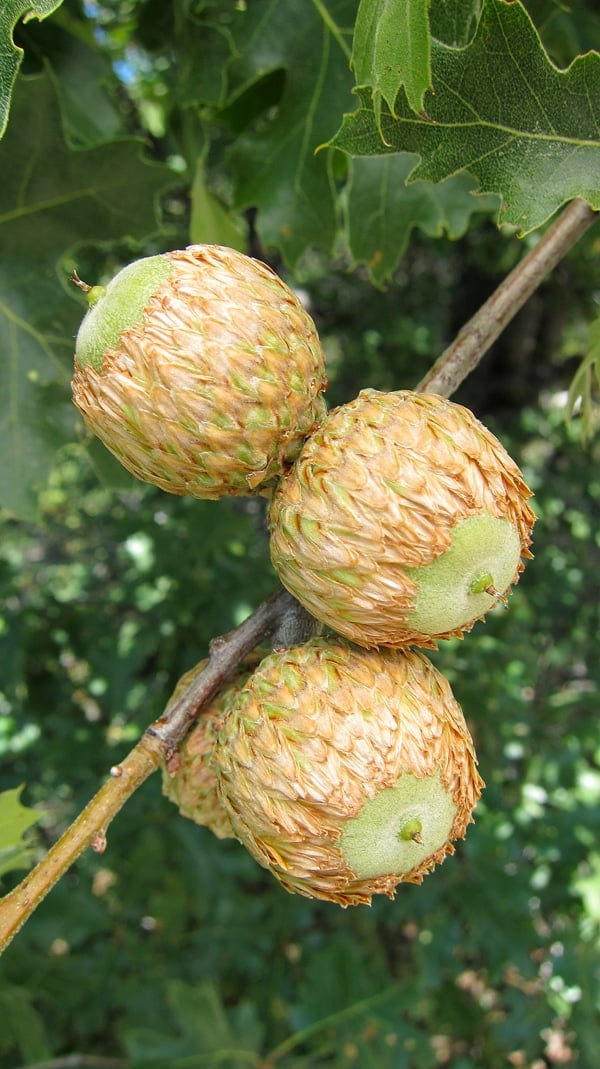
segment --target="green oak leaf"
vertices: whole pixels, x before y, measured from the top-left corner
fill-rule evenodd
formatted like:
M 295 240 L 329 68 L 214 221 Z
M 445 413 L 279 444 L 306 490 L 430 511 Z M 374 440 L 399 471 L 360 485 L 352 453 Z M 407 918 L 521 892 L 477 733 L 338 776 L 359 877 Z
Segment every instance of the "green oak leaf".
M 382 100 L 386 102 L 390 112 L 394 115 L 394 105 L 399 90 L 403 85 L 410 108 L 417 112 L 422 109 L 424 94 L 431 87 L 428 0 L 361 0 L 356 19 L 353 43 L 352 62 L 358 86 L 371 88 L 376 123 L 380 124 Z
M 52 1051 L 46 1040 L 43 1018 L 34 1005 L 35 993 L 22 986 L 10 983 L 4 977 L 0 981 L 0 1019 L 2 1023 L 2 1050 L 10 1049 L 13 1043 L 19 1051 L 22 1059 L 27 1065 L 52 1060 Z
M 437 184 L 422 181 L 405 184 L 417 161 L 413 154 L 399 153 L 394 155 L 372 158 L 357 158 L 352 161 L 347 197 L 347 214 L 346 239 L 354 261 L 365 264 L 374 283 L 380 286 L 389 280 L 406 249 L 413 229 L 418 228 L 431 237 L 439 237 L 445 234 L 454 241 L 463 236 L 474 213 L 495 213 L 499 207 L 496 196 L 474 196 L 476 181 L 469 175 L 458 175 Z
M 255 1008 L 243 999 L 236 1007 L 224 1007 L 219 990 L 211 983 L 206 981 L 195 985 L 187 984 L 179 980 L 171 980 L 166 983 L 167 1023 L 172 1019 L 173 1032 L 169 1034 L 142 1027 L 123 1029 L 122 1038 L 126 1051 L 136 1064 L 151 1065 L 160 1069 L 169 1069 L 178 1061 L 207 1065 L 229 1067 L 257 1064 L 263 1029 L 257 1019 Z
M 230 100 L 270 73 L 283 68 L 285 75 L 282 93 L 276 107 L 259 117 L 252 128 L 239 136 L 228 159 L 235 183 L 235 205 L 237 209 L 258 208 L 257 226 L 264 246 L 279 248 L 288 264 L 294 264 L 308 247 L 332 248 L 336 232 L 336 193 L 329 152 L 314 153 L 331 134 L 333 115 L 340 114 L 351 105 L 352 80 L 349 68 L 350 51 L 346 41 L 355 18 L 355 0 L 334 0 L 329 4 L 297 4 L 290 0 L 273 3 L 269 0 L 252 0 L 238 29 L 236 43 L 240 58 L 230 69 Z
M 375 111 L 366 91 L 361 91 L 361 109 L 343 119 L 342 126 L 330 143 L 356 157 L 411 151 L 422 157 L 408 180 L 425 179 L 436 182 L 465 171 L 476 177 L 481 192 L 500 194 L 501 200 L 498 222 L 515 226 L 522 236 L 542 225 L 562 205 L 577 196 L 587 201 L 593 209 L 600 209 L 600 54 L 592 52 L 577 58 L 566 71 L 560 71 L 549 61 L 530 18 L 518 1 L 486 0 L 476 35 L 469 46 L 458 50 L 434 41 L 432 49 L 432 92 L 425 97 L 426 117 L 414 116 L 401 89 L 396 101 L 394 118 L 387 108 L 382 109 L 380 137 Z
M 28 843 L 23 839 L 24 833 L 40 819 L 41 813 L 21 804 L 20 798 L 23 788 L 23 784 L 16 788 L 0 792 L 0 878 L 4 873 L 20 868 L 28 868 L 31 861 L 31 849 Z
M 0 248 L 0 388 L 0 503 L 12 514 L 35 521 L 37 517 L 37 494 L 45 484 L 56 450 L 75 436 L 78 419 L 70 400 L 70 382 L 75 333 L 86 308 L 67 277 L 77 263 L 71 250 L 86 242 L 136 242 L 157 231 L 156 205 L 159 193 L 173 180 L 167 168 L 144 161 L 139 140 L 123 140 L 86 150 L 72 150 L 65 144 L 57 101 L 49 77 L 43 76 L 19 81 L 14 98 L 14 118 L 0 147 Z
M 16 24 L 21 20 L 28 21 L 34 18 L 44 19 L 59 7 L 63 0 L 4 0 L 0 6 L 0 138 L 2 137 L 7 126 L 13 88 L 22 59 L 23 51 L 14 44 L 13 34 Z

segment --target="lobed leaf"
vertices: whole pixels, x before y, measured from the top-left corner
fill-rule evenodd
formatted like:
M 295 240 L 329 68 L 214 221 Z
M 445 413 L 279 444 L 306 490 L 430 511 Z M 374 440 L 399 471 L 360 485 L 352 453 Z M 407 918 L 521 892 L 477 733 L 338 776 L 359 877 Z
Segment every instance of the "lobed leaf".
M 24 51 L 14 44 L 13 34 L 15 26 L 20 20 L 27 21 L 33 18 L 44 19 L 59 7 L 63 0 L 3 0 L 0 10 L 0 139 L 4 134 L 7 125 L 13 89 Z
M 256 1063 L 262 1031 L 257 1021 L 254 1006 L 244 1000 L 231 1010 L 224 1007 L 219 991 L 212 983 L 203 982 L 193 986 L 179 980 L 168 981 L 166 994 L 167 1002 L 176 1030 L 175 1034 L 169 1035 L 148 1029 L 128 1029 L 124 1031 L 123 1040 L 128 1053 L 136 1065 L 172 1066 L 176 1059 L 221 1066 L 225 1069 L 235 1069 L 239 1065 Z
M 394 115 L 394 104 L 400 88 L 404 87 L 409 107 L 416 112 L 422 110 L 424 94 L 431 84 L 428 0 L 361 0 L 356 19 L 353 42 L 352 63 L 359 88 L 367 85 L 372 91 L 373 106 L 378 128 L 380 123 L 382 99 L 386 102 L 390 113 Z
M 578 196 L 595 209 L 600 209 L 600 55 L 594 52 L 578 57 L 566 71 L 559 71 L 550 61 L 529 17 L 519 2 L 506 3 L 502 0 L 485 0 L 477 32 L 471 44 L 459 50 L 435 41 L 432 48 L 432 91 L 425 98 L 426 115 L 415 117 L 402 90 L 395 104 L 395 116 L 384 106 L 380 122 L 366 91 L 360 91 L 361 108 L 344 118 L 341 128 L 330 143 L 354 156 L 377 156 L 406 151 L 419 153 L 422 161 L 412 170 L 409 180 L 426 179 L 437 183 L 464 171 L 476 177 L 481 192 L 500 194 L 501 202 L 498 221 L 516 226 L 522 236 L 542 225 L 562 204 Z
M 462 237 L 467 229 L 472 215 L 479 212 L 495 213 L 499 204 L 494 195 L 474 196 L 476 181 L 467 174 L 456 175 L 438 184 L 422 181 L 405 184 L 415 165 L 415 156 L 406 152 L 390 156 L 353 159 L 351 168 L 347 199 L 347 216 L 346 235 L 349 249 L 355 261 L 366 265 L 373 282 L 381 286 L 389 280 L 406 250 L 413 229 L 418 228 L 432 238 L 446 234 L 452 241 Z
M 235 179 L 235 200 L 237 209 L 259 208 L 257 224 L 264 246 L 280 248 L 287 263 L 294 264 L 309 246 L 332 249 L 337 227 L 335 186 L 331 172 L 330 152 L 315 153 L 319 146 L 330 137 L 334 120 L 350 105 L 352 80 L 348 65 L 350 48 L 346 45 L 355 12 L 355 0 L 335 0 L 327 5 L 297 5 L 288 0 L 275 4 L 267 0 L 253 0 L 237 30 L 238 63 L 231 66 L 230 99 L 237 93 L 248 92 L 252 85 L 279 68 L 286 74 L 279 103 L 239 137 L 228 158 Z

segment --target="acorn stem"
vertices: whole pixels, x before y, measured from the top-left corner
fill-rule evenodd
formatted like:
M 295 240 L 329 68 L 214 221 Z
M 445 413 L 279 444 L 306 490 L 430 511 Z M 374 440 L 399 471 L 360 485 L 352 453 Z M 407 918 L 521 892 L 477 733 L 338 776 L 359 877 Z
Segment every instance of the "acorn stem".
M 88 304 L 91 307 L 97 303 L 106 293 L 106 287 L 97 285 L 92 286 L 82 281 L 74 269 L 70 280 L 85 293 Z
M 505 605 L 509 604 L 508 603 L 508 599 L 506 595 L 502 594 L 491 584 L 485 588 L 485 593 L 486 593 L 500 601 Z
M 82 280 L 79 276 L 76 270 L 74 269 L 71 276 L 69 280 L 73 283 L 85 293 L 89 293 L 93 287 Z

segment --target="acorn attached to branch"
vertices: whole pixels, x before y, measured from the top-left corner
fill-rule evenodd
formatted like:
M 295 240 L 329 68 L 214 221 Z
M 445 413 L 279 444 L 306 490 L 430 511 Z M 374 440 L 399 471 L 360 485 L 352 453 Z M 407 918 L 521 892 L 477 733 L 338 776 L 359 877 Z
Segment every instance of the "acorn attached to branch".
M 332 411 L 305 444 L 293 468 L 278 486 L 270 507 L 271 556 L 282 583 L 312 615 L 351 640 L 366 647 L 418 645 L 434 648 L 437 639 L 461 635 L 504 597 L 518 579 L 527 558 L 535 516 L 528 503 L 531 493 L 520 471 L 496 437 L 464 407 L 436 395 L 423 395 L 408 391 L 388 393 L 367 389 L 351 402 Z
M 192 245 L 185 249 L 140 259 L 121 270 L 104 289 L 76 281 L 87 293 L 90 306 L 77 335 L 72 397 L 88 426 L 129 471 L 171 493 L 209 499 L 266 491 L 294 460 L 302 444 L 326 413 L 322 393 L 326 386 L 324 356 L 313 321 L 293 292 L 264 264 L 232 249 L 214 245 Z
M 453 851 L 453 841 L 463 838 L 482 788 L 471 736 L 446 680 L 423 654 L 411 651 L 357 649 L 340 640 L 312 639 L 304 644 L 266 656 L 231 702 L 214 753 L 220 792 L 234 831 L 252 855 L 290 891 L 347 905 L 370 902 L 372 894 L 384 893 L 392 898 L 400 882 L 420 883 L 426 873 Z
M 235 837 L 228 814 L 220 799 L 214 760 L 219 731 L 229 711 L 233 699 L 260 661 L 260 653 L 254 651 L 243 660 L 232 677 L 200 710 L 197 721 L 183 741 L 173 761 L 162 766 L 163 794 L 177 806 L 182 816 L 209 828 L 219 839 Z M 206 667 L 208 660 L 204 659 L 180 678 L 170 699 L 170 704 L 177 699 Z

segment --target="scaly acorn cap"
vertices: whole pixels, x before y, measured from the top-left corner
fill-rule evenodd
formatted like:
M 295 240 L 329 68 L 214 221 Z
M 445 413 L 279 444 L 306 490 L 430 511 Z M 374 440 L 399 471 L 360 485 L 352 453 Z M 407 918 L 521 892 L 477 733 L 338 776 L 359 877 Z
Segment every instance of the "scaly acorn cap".
M 162 787 L 164 795 L 177 806 L 182 816 L 209 828 L 219 839 L 235 837 L 228 814 L 220 799 L 214 762 L 214 753 L 219 731 L 229 711 L 232 700 L 260 660 L 260 653 L 252 653 L 245 658 L 231 678 L 201 710 L 196 723 L 183 741 L 174 760 L 162 766 Z M 204 659 L 181 677 L 176 686 L 170 699 L 170 703 L 179 697 L 204 669 L 209 660 Z
M 77 335 L 72 399 L 89 427 L 132 474 L 175 494 L 213 499 L 228 495 L 241 495 L 264 491 L 295 458 L 303 441 L 325 415 L 325 403 L 321 395 L 326 386 L 324 358 L 314 323 L 294 293 L 264 264 L 232 249 L 214 245 L 192 245 L 185 249 L 139 260 L 122 269 L 106 287 L 90 287 L 73 278 L 88 294 L 90 306 Z
M 368 647 L 416 645 L 435 647 L 437 639 L 462 636 L 517 582 L 529 553 L 530 534 L 535 518 L 527 500 L 532 496 L 519 469 L 495 436 L 466 408 L 441 397 L 405 391 L 386 393 L 368 389 L 348 404 L 332 410 L 304 446 L 292 470 L 279 484 L 270 506 L 271 557 L 282 583 L 312 615 L 354 642 Z
M 268 869 L 288 891 L 347 905 L 369 903 L 373 894 L 383 893 L 392 899 L 399 882 L 417 883 L 453 850 L 452 841 L 463 838 L 484 784 L 477 771 L 473 743 L 460 708 L 446 680 L 425 656 L 415 651 L 367 650 L 351 647 L 340 639 L 315 638 L 300 646 L 275 652 L 264 659 L 235 697 L 220 732 L 215 757 L 220 791 L 236 834 L 258 862 Z

